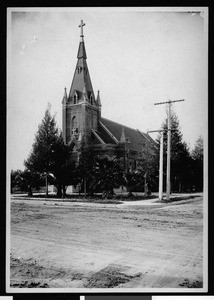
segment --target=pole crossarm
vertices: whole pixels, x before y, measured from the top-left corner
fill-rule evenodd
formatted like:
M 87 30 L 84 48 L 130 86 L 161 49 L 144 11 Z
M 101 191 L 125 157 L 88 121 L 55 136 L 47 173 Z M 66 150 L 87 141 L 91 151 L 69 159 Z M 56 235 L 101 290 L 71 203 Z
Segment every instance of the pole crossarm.
M 154 105 L 167 104 L 171 104 L 171 103 L 185 101 L 185 99 L 181 99 L 179 100 L 171 100 L 164 102 L 158 102 L 154 103 Z
M 158 132 L 163 132 L 167 130 L 150 130 L 152 131 L 147 131 L 147 133 Z
M 157 130 L 147 131 L 147 135 L 149 133 L 157 132 L 161 132 L 174 131 L 178 131 L 178 129 L 165 129 L 161 130 Z

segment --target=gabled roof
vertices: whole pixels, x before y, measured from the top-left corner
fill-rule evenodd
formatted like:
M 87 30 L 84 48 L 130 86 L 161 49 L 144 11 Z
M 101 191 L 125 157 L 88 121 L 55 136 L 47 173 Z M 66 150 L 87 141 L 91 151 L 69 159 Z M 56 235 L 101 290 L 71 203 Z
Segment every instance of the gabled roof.
M 143 133 L 136 129 L 134 129 L 116 122 L 103 118 L 101 118 L 101 122 L 108 130 L 119 143 L 120 139 L 124 129 L 124 134 L 127 142 L 126 143 L 126 148 L 132 150 L 137 151 L 141 151 L 142 144 L 146 144 L 146 143 L 150 142 L 154 145 L 156 144 L 148 135 Z

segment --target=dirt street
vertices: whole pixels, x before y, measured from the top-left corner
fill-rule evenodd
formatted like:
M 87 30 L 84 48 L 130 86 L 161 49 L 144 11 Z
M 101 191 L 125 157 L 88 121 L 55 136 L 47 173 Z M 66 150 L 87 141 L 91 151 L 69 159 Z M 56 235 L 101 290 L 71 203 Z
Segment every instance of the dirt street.
M 10 269 L 11 287 L 78 288 L 179 288 L 201 288 L 203 284 L 203 201 L 200 197 L 187 201 L 162 205 L 144 206 L 135 206 L 91 204 L 48 202 L 43 201 L 11 200 L 11 264 Z

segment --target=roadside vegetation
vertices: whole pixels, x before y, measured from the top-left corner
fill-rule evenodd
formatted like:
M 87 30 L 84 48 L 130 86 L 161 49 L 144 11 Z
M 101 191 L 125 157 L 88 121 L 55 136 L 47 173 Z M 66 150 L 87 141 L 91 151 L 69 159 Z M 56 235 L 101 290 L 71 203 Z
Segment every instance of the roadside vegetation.
M 25 170 L 11 170 L 11 193 L 24 192 L 31 196 L 35 193 L 41 192 L 41 187 L 46 199 L 48 196 L 48 185 L 54 185 L 56 193 L 55 198 L 67 198 L 72 196 L 66 194 L 66 190 L 69 185 L 78 186 L 79 193 L 74 197 L 93 199 L 113 199 L 118 200 L 119 198 L 138 199 L 136 192 L 143 192 L 145 200 L 153 197 L 152 192 L 157 192 L 158 188 L 159 149 L 160 137 L 156 140 L 157 146 L 152 149 L 149 146 L 142 142 L 137 166 L 135 170 L 124 170 L 123 163 L 125 161 L 118 156 L 110 157 L 106 155 L 102 156 L 96 154 L 90 140 L 90 136 L 85 136 L 79 146 L 77 143 L 72 142 L 66 145 L 63 140 L 62 132 L 57 128 L 55 117 L 51 115 L 51 109 L 49 104 L 43 119 L 39 125 L 30 154 L 24 162 Z M 203 138 L 200 136 L 197 140 L 194 148 L 191 152 L 186 142 L 183 139 L 179 124 L 178 116 L 173 112 L 171 118 L 172 129 L 171 140 L 171 184 L 172 192 L 199 192 L 203 190 Z M 164 136 L 164 170 L 166 170 L 166 160 L 167 138 L 166 133 Z M 162 124 L 162 129 L 167 129 L 167 117 Z M 121 192 L 116 195 L 113 191 L 120 188 Z M 166 175 L 164 172 L 164 187 L 166 183 L 165 181 Z M 124 189 L 128 193 L 123 193 Z

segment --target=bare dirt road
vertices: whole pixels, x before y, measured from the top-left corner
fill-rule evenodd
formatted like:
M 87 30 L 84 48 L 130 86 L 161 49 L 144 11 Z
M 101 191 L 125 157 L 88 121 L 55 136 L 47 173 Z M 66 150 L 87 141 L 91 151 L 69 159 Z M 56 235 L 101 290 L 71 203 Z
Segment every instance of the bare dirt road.
M 203 203 L 202 196 L 188 201 L 169 204 L 148 206 L 104 205 L 100 204 L 68 203 L 22 200 L 11 200 L 11 244 L 10 287 L 76 288 L 185 288 L 201 288 L 203 284 Z

